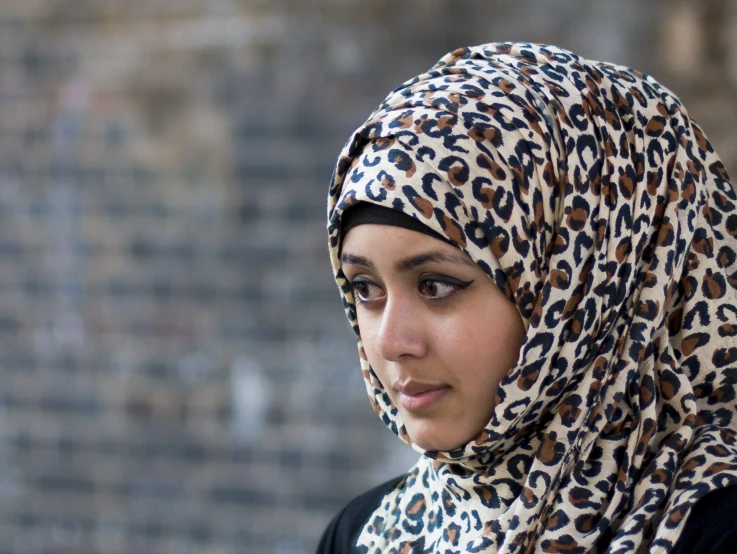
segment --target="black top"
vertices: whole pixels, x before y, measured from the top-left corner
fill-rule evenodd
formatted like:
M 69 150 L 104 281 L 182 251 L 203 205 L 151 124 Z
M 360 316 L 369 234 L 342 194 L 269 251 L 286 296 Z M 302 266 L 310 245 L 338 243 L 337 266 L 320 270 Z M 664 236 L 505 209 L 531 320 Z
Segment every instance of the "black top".
M 711 492 L 698 501 L 693 508 L 684 529 L 671 554 L 737 554 L 737 485 Z M 393 490 L 402 477 L 398 477 L 382 484 L 360 495 L 350 502 L 330 523 L 324 533 L 317 549 L 317 554 L 358 554 L 358 550 L 354 546 L 363 527 L 384 496 Z

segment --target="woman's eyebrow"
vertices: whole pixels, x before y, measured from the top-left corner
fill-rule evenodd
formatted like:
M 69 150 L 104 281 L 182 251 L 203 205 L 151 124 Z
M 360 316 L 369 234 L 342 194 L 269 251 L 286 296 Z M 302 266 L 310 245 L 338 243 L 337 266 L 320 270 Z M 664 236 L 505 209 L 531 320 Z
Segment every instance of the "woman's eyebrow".
M 399 260 L 394 267 L 395 271 L 400 272 L 405 272 L 427 263 L 441 263 L 445 262 L 460 265 L 475 267 L 475 263 L 469 258 L 461 253 L 457 254 L 452 254 L 437 250 L 427 252 L 423 253 Z
M 463 254 L 452 254 L 437 250 L 433 250 L 399 260 L 394 266 L 394 270 L 399 273 L 406 272 L 427 263 L 452 263 L 458 265 L 463 265 L 471 267 L 475 267 L 475 263 Z M 345 265 L 360 265 L 371 269 L 375 269 L 375 265 L 367 258 L 362 256 L 346 253 L 341 254 L 341 263 Z
M 375 269 L 374 264 L 368 259 L 362 256 L 354 255 L 347 253 L 343 253 L 340 259 L 342 264 L 347 265 L 361 265 L 366 267 L 370 269 Z

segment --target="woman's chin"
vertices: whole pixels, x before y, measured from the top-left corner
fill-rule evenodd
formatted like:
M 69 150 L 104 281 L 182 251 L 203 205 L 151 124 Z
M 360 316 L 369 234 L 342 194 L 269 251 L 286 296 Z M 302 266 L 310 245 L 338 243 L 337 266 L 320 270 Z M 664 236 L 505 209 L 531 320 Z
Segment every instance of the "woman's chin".
M 437 452 L 448 452 L 456 450 L 464 446 L 479 433 L 470 434 L 468 439 L 458 440 L 464 436 L 458 434 L 458 430 L 450 426 L 446 433 L 438 429 L 426 429 L 420 428 L 416 429 L 412 429 L 410 425 L 406 425 L 410 437 L 415 445 L 426 451 Z
M 450 414 L 442 410 L 428 414 L 413 413 L 400 407 L 400 415 L 410 439 L 414 445 L 426 451 L 437 452 L 450 452 L 465 447 L 468 443 L 477 439 L 491 417 L 491 413 L 478 414 L 473 419 L 461 411 L 456 411 Z

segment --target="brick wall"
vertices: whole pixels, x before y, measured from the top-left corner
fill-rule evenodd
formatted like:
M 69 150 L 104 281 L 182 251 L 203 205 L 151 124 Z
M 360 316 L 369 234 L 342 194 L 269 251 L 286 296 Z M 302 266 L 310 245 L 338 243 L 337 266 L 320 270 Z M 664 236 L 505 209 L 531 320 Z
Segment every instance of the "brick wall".
M 396 84 L 424 69 L 453 47 L 487 41 L 519 39 L 558 43 L 592 57 L 626 63 L 656 74 L 682 94 L 732 168 L 737 160 L 734 103 L 737 61 L 736 2 L 637 2 L 520 0 L 516 2 L 314 0 L 310 2 L 226 0 L 5 0 L 0 11 L 0 554 L 47 553 L 310 553 L 329 517 L 354 494 L 407 468 L 415 455 L 383 428 L 366 401 L 352 338 L 330 275 L 324 228 L 326 186 L 336 155 L 350 132 Z

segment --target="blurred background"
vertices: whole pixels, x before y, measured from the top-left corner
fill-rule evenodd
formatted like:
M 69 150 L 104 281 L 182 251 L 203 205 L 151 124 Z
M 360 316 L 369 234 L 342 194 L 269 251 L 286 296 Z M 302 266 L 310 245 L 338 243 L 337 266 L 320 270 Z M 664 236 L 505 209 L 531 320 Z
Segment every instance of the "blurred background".
M 341 145 L 388 91 L 456 47 L 498 40 L 553 42 L 589 57 L 626 64 L 652 73 L 681 96 L 735 175 L 737 165 L 737 1 L 546 0 L 486 1 L 452 0 L 2 0 L 0 10 L 0 553 L 311 554 L 327 521 L 354 495 L 409 468 L 416 456 L 378 422 L 365 396 L 353 340 L 331 277 L 324 229 L 327 184 Z

